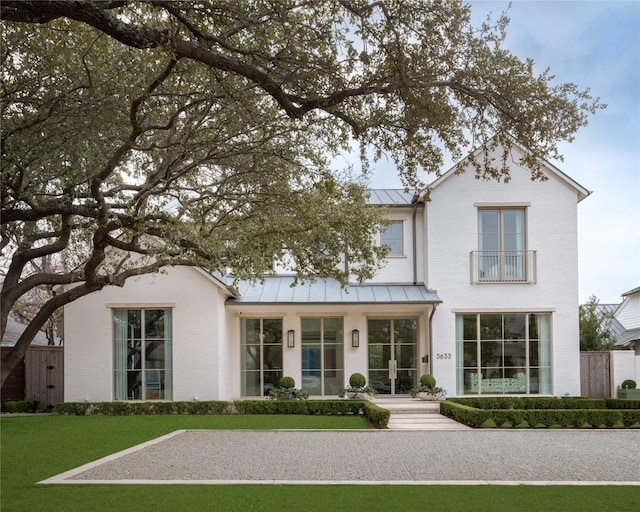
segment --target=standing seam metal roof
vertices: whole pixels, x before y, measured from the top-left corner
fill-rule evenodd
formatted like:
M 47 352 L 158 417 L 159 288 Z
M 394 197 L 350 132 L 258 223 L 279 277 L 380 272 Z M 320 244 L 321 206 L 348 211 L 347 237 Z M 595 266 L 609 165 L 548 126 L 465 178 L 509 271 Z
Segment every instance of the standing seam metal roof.
M 293 287 L 294 276 L 269 276 L 264 278 L 264 283 L 244 281 L 237 284 L 239 297 L 228 299 L 227 304 L 354 304 L 420 304 L 441 303 L 436 291 L 427 289 L 423 284 L 409 284 L 401 283 L 350 285 L 345 288 L 341 287 L 340 283 L 332 279 L 318 279 L 313 282 L 299 283 Z
M 413 193 L 408 193 L 401 189 L 370 189 L 370 196 L 368 202 L 370 205 L 383 206 L 411 206 L 414 195 Z

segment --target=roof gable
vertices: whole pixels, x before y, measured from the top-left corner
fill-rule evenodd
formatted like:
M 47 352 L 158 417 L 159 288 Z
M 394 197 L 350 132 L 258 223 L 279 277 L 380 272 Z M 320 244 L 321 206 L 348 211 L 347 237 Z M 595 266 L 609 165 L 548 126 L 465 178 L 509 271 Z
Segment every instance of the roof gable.
M 588 190 L 552 164 L 546 161 L 542 161 L 543 172 L 545 176 L 555 179 L 572 190 L 577 194 L 577 202 L 581 201 L 590 195 L 592 192 Z M 469 159 L 466 157 L 453 166 L 446 172 L 440 176 L 428 186 L 428 190 L 424 195 L 428 195 L 428 191 L 433 190 L 437 188 L 447 181 L 453 176 L 458 175 L 457 170 L 460 166 L 464 168 L 467 164 L 464 162 Z M 515 150 L 521 155 L 525 153 L 527 149 L 513 141 L 512 152 Z M 526 170 L 518 165 L 519 157 L 514 155 L 513 159 L 514 163 L 514 170 Z M 474 151 L 475 155 L 480 158 L 484 149 L 480 148 Z

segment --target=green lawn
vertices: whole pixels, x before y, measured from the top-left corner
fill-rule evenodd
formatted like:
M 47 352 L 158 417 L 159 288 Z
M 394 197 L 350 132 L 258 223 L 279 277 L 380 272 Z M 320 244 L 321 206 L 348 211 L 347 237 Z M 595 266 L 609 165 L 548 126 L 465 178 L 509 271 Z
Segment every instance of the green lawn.
M 35 486 L 36 482 L 109 454 L 173 431 L 186 428 L 210 429 L 333 428 L 350 429 L 369 428 L 364 420 L 356 417 L 262 416 L 90 416 L 84 417 L 49 415 L 40 416 L 1 418 L 1 512 L 78 511 L 189 511 L 193 510 L 220 511 L 248 510 L 323 511 L 343 510 L 354 511 L 507 511 L 640 511 L 640 487 L 434 486 L 274 486 L 269 485 L 215 486 L 184 485 L 180 486 L 79 485 Z

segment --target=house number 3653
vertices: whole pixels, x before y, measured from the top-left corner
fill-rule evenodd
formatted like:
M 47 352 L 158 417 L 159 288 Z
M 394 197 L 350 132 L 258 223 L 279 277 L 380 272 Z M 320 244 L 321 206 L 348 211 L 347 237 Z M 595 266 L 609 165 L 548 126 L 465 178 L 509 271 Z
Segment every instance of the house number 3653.
M 452 354 L 450 353 L 437 353 L 436 355 L 436 359 L 450 359 L 452 358 Z

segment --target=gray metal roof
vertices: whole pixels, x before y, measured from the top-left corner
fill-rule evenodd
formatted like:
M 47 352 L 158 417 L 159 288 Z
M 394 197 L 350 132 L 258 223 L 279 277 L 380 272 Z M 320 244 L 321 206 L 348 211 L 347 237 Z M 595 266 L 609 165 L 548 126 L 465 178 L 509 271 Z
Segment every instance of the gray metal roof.
M 626 329 L 619 321 L 615 316 L 611 316 L 607 320 L 608 326 L 617 339 Z M 613 315 L 620 305 L 621 304 L 598 304 L 596 307 L 596 312 L 599 314 L 603 312 L 609 315 Z
M 411 192 L 406 192 L 402 189 L 371 189 L 368 203 L 372 205 L 381 206 L 411 206 L 414 194 Z
M 618 337 L 616 342 L 616 346 L 623 347 L 628 345 L 633 342 L 640 340 L 640 328 L 636 328 L 634 329 L 626 330 Z
M 239 297 L 227 299 L 227 304 L 350 304 L 426 304 L 442 302 L 435 291 L 427 289 L 423 284 L 380 284 L 350 285 L 344 288 L 334 279 L 318 279 L 314 282 L 299 283 L 292 287 L 294 280 L 293 276 L 267 276 L 263 283 L 239 282 L 237 286 Z
M 640 287 L 637 287 L 624 293 L 621 295 L 624 297 L 640 292 Z

